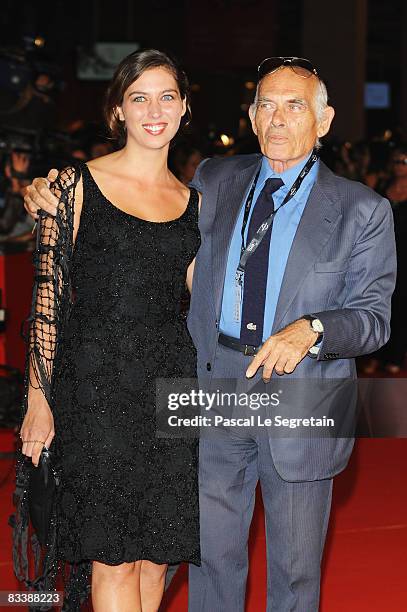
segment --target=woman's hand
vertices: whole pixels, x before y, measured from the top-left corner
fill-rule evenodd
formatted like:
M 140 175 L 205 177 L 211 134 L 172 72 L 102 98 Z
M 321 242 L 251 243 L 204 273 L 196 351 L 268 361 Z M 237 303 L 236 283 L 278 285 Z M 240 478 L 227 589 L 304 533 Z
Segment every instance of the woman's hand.
M 22 449 L 22 453 L 27 456 L 32 458 L 32 462 L 37 468 L 43 446 L 49 447 L 55 435 L 53 415 L 45 398 L 40 390 L 35 390 L 29 396 L 28 409 L 21 428 L 20 434 L 23 444 Z

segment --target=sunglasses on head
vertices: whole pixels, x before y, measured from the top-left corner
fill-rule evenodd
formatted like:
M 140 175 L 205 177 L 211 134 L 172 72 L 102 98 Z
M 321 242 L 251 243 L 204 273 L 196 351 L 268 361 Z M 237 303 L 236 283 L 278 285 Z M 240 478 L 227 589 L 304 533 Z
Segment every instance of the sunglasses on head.
M 283 67 L 288 67 L 292 69 L 295 74 L 304 78 L 308 78 L 313 75 L 318 76 L 318 73 L 316 69 L 308 59 L 296 57 L 271 57 L 263 60 L 258 67 L 258 79 L 260 80 L 267 75 L 270 74 Z

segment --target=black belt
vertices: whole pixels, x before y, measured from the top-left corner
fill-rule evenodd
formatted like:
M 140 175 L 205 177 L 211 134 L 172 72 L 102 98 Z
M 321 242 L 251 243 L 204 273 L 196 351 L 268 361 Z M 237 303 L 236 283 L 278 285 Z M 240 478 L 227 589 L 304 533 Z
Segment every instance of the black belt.
M 238 339 L 228 336 L 220 332 L 218 340 L 220 344 L 232 349 L 243 353 L 244 355 L 251 356 L 255 355 L 261 347 L 259 345 L 258 347 L 251 345 L 241 344 Z

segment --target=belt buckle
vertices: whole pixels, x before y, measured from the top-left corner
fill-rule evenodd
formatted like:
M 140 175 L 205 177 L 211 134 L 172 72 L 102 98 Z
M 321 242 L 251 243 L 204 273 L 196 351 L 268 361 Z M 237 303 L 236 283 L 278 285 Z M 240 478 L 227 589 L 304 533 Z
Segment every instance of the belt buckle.
M 244 355 L 247 356 L 254 356 L 255 352 L 255 348 L 254 346 L 245 344 L 244 347 Z

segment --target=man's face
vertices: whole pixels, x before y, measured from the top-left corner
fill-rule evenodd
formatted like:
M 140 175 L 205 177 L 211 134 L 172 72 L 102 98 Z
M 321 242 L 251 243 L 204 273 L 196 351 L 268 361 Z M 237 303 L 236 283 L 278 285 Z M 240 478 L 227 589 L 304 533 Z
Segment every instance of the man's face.
M 261 150 L 264 155 L 272 161 L 283 162 L 284 168 L 288 168 L 296 164 L 312 150 L 317 138 L 327 134 L 334 115 L 333 108 L 328 106 L 321 121 L 317 119 L 315 104 L 317 89 L 320 85 L 317 77 L 304 78 L 296 74 L 289 68 L 282 68 L 271 74 L 264 77 L 260 83 L 256 108 L 251 107 L 250 114 L 253 130 L 258 137 Z

